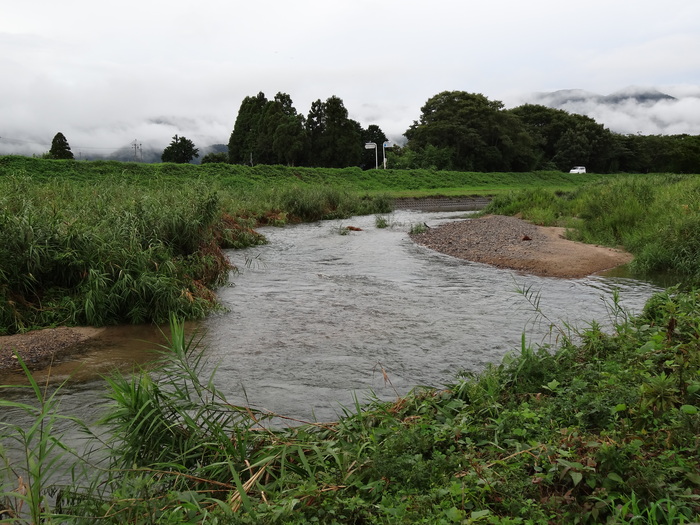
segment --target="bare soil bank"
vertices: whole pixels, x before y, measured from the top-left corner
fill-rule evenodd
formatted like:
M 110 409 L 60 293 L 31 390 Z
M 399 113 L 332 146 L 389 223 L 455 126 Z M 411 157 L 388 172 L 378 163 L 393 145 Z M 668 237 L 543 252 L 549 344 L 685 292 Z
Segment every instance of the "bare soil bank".
M 89 327 L 60 327 L 32 331 L 27 333 L 8 336 L 0 336 L 0 370 L 16 370 L 20 369 L 15 353 L 19 355 L 30 369 L 37 369 L 46 367 L 54 360 L 75 350 L 77 345 L 98 334 L 104 329 Z
M 462 259 L 549 277 L 579 278 L 631 262 L 633 256 L 622 250 L 570 241 L 564 238 L 564 228 L 537 226 L 514 217 L 492 215 L 479 218 L 449 223 L 428 229 L 425 233 L 412 234 L 411 238 L 417 243 L 439 252 Z

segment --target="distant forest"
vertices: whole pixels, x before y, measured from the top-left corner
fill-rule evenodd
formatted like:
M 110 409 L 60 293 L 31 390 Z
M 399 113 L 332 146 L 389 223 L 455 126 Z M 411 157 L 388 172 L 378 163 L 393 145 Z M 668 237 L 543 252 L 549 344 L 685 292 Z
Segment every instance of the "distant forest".
M 542 105 L 528 104 L 506 110 L 502 102 L 489 99 L 483 95 L 459 91 L 445 91 L 430 98 L 421 109 L 421 114 L 405 132 L 406 144 L 392 146 L 379 126 L 372 124 L 365 129 L 360 123 L 350 118 L 342 100 L 336 96 L 313 102 L 308 115 L 304 116 L 296 110 L 289 94 L 279 93 L 269 100 L 262 92 L 242 100 L 228 144 L 216 144 L 203 147 L 203 157 L 198 156 L 198 149 L 188 138 L 175 136 L 172 143 L 163 152 L 141 151 L 140 145 L 118 156 L 119 160 L 224 163 L 252 165 L 260 164 L 331 168 L 358 167 L 369 169 L 382 165 L 385 155 L 388 168 L 489 172 L 524 172 L 544 170 L 568 171 L 574 166 L 585 166 L 590 173 L 700 173 L 700 135 L 625 135 L 612 132 L 589 117 Z M 72 158 L 67 141 L 59 132 L 47 157 L 54 158 Z
M 359 166 L 366 169 L 375 167 L 377 157 L 380 164 L 385 150 L 390 168 L 496 172 L 503 171 L 569 170 L 573 166 L 586 166 L 588 171 L 600 173 L 628 172 L 639 173 L 653 172 L 696 173 L 700 170 L 700 135 L 651 136 L 615 134 L 589 117 L 539 105 L 528 104 L 506 110 L 500 101 L 493 101 L 482 95 L 458 91 L 448 91 L 432 96 L 421 109 L 421 115 L 404 134 L 407 140 L 405 145 L 383 150 L 387 137 L 377 125 L 371 125 L 366 129 L 349 117 L 342 100 L 334 96 L 325 101 L 315 100 L 306 118 L 296 111 L 288 94 L 278 93 L 271 101 L 262 93 L 243 99 L 226 151 L 205 155 L 202 162 L 228 162 L 238 164 L 278 164 L 317 167 L 336 167 Z M 376 143 L 379 152 L 365 148 L 366 143 Z

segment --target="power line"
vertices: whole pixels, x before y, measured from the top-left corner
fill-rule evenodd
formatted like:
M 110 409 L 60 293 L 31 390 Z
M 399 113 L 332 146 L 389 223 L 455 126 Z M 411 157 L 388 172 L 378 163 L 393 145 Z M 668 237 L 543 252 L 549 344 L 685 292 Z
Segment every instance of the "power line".
M 137 138 L 132 142 L 132 146 L 134 150 L 134 161 L 143 161 L 143 157 L 142 144 L 138 142 Z
M 31 144 L 44 147 L 50 148 L 50 142 L 39 142 L 32 140 L 17 139 L 4 136 L 0 136 L 0 140 L 3 140 L 12 143 L 18 143 Z M 107 150 L 116 151 L 124 148 L 127 146 L 114 146 L 110 147 L 98 146 L 91 146 L 71 145 L 71 149 L 102 150 Z M 142 144 L 139 143 L 138 146 L 141 158 L 142 158 Z M 133 142 L 137 142 L 136 140 Z

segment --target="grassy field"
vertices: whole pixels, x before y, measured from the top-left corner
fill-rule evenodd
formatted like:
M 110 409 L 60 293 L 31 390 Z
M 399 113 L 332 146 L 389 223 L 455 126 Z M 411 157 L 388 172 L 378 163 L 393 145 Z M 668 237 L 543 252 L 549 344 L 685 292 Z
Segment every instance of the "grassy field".
M 107 322 L 152 319 L 170 318 L 171 338 L 158 368 L 108 379 L 108 400 L 98 430 L 60 411 L 60 390 L 49 391 L 26 374 L 37 403 L 0 399 L 0 407 L 28 412 L 37 422 L 29 427 L 0 423 L 0 521 L 81 523 L 402 524 L 544 524 L 549 523 L 688 524 L 700 521 L 700 297 L 696 287 L 700 273 L 700 177 L 661 175 L 609 176 L 566 187 L 566 174 L 512 174 L 364 173 L 353 170 L 300 170 L 276 167 L 211 167 L 65 162 L 3 157 L 0 161 L 0 294 L 4 329 L 24 329 L 45 322 Z M 519 291 L 534 313 L 558 335 L 556 348 L 531 344 L 524 333 L 521 346 L 480 373 L 462 372 L 441 389 L 419 389 L 392 402 L 357 403 L 337 422 L 326 424 L 291 422 L 291 428 L 280 428 L 283 417 L 229 404 L 216 386 L 216 377 L 201 374 L 202 349 L 184 336 L 182 319 L 207 313 L 216 304 L 212 292 L 230 271 L 219 248 L 264 242 L 253 229 L 257 223 L 277 224 L 385 210 L 393 196 L 454 189 L 453 195 L 494 194 L 489 213 L 521 214 L 536 223 L 568 226 L 572 238 L 630 248 L 643 268 L 679 271 L 686 283 L 651 297 L 641 315 L 633 318 L 609 297 L 609 330 L 593 319 L 584 330 L 552 324 L 539 308 L 539 295 L 528 288 Z M 96 454 L 75 455 L 60 437 L 67 424 L 82 426 Z M 26 452 L 24 464 L 10 463 L 3 450 L 10 443 Z M 54 470 L 74 473 L 74 482 L 54 487 L 49 477 Z
M 113 161 L 59 161 L 12 156 L 0 157 L 0 176 L 29 174 L 36 180 L 46 180 L 58 177 L 73 180 L 94 181 L 101 178 L 110 178 L 138 184 L 178 184 L 193 180 L 201 180 L 231 192 L 243 192 L 273 186 L 296 185 L 324 185 L 372 195 L 387 194 L 393 197 L 439 195 L 461 196 L 468 195 L 495 195 L 519 189 L 540 187 L 564 191 L 569 191 L 591 182 L 609 179 L 615 175 L 575 174 L 556 172 L 509 173 L 490 173 L 419 170 L 372 170 L 364 171 L 358 168 L 332 169 L 258 165 L 253 167 L 240 165 L 214 164 L 199 165 L 126 163 Z

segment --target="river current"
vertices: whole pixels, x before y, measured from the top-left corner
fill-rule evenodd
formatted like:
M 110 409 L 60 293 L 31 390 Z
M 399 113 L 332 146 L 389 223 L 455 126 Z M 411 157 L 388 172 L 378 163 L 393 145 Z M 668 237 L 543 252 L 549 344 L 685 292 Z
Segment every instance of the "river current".
M 372 216 L 261 230 L 270 244 L 228 254 L 241 271 L 219 295 L 229 313 L 210 317 L 203 325 L 208 358 L 219 366 L 217 375 L 223 388 L 235 399 L 244 399 L 255 407 L 298 418 L 325 420 L 337 418 L 339 406 L 351 406 L 355 395 L 362 401 L 369 392 L 385 400 L 420 386 L 440 387 L 453 380 L 459 371 L 479 371 L 489 363 L 498 363 L 507 352 L 520 352 L 522 333 L 531 344 L 556 343 L 557 330 L 550 332 L 552 322 L 559 328 L 583 328 L 592 320 L 608 325 L 613 289 L 619 289 L 622 305 L 632 313 L 640 311 L 645 301 L 657 288 L 651 284 L 631 279 L 600 276 L 577 279 L 542 278 L 456 259 L 414 244 L 407 233 L 415 223 L 435 226 L 445 221 L 464 219 L 464 212 L 432 213 L 397 211 L 388 217 L 389 228 L 377 228 Z M 518 289 L 529 289 L 531 298 L 539 300 L 540 314 Z M 363 229 L 342 234 L 346 225 Z
M 613 290 L 618 289 L 623 307 L 630 313 L 639 313 L 647 298 L 660 288 L 646 281 L 610 276 L 593 276 L 581 279 L 562 279 L 531 276 L 449 257 L 414 244 L 407 234 L 412 225 L 424 223 L 432 227 L 446 221 L 465 219 L 464 212 L 424 212 L 398 211 L 386 216 L 390 227 L 376 228 L 374 215 L 261 230 L 270 244 L 227 253 L 239 270 L 217 294 L 227 310 L 189 327 L 201 334 L 208 372 L 217 367 L 215 382 L 233 404 L 243 404 L 301 420 L 333 421 L 358 398 L 362 402 L 372 395 L 389 400 L 420 386 L 440 387 L 452 381 L 459 371 L 479 371 L 489 363 L 498 363 L 507 352 L 519 352 L 523 332 L 530 344 L 557 343 L 553 323 L 560 329 L 585 328 L 591 320 L 610 326 L 610 306 Z M 138 327 L 126 332 L 107 331 L 88 345 L 72 366 L 81 363 L 78 377 L 63 387 L 63 410 L 72 415 L 92 421 L 103 397 L 105 382 L 95 376 L 106 372 L 105 367 L 140 361 L 148 357 L 147 347 L 158 339 L 157 327 Z M 539 300 L 539 313 L 517 289 L 529 289 L 531 298 Z M 345 226 L 353 226 L 363 231 L 347 231 Z

